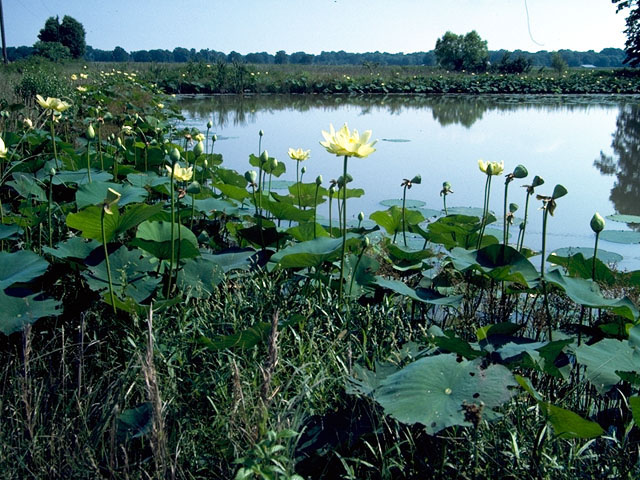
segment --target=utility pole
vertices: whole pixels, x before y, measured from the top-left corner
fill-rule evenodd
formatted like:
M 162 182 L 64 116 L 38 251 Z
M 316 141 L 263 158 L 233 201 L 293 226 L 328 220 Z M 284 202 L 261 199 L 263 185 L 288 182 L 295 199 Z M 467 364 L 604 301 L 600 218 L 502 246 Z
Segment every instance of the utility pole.
M 4 24 L 3 10 L 2 5 L 2 0 L 0 0 L 0 33 L 2 45 L 2 49 L 3 61 L 6 64 L 8 64 L 8 59 L 6 47 L 5 33 Z

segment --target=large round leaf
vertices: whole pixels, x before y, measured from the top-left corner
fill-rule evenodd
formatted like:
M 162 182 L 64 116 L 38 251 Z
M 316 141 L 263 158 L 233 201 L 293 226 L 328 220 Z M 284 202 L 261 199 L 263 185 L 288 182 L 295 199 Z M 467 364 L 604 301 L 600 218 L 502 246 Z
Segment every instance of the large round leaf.
M 220 284 L 224 279 L 224 273 L 220 265 L 210 258 L 200 257 L 188 260 L 178 274 L 177 285 L 182 292 L 189 292 L 190 296 L 196 298 L 207 298 L 213 293 L 214 287 Z
M 0 252 L 0 290 L 18 282 L 28 282 L 42 275 L 48 268 L 48 262 L 34 252 L 24 250 L 20 250 L 12 253 Z
M 136 237 L 131 243 L 149 252 L 158 258 L 167 260 L 171 258 L 171 222 L 166 222 L 146 221 L 139 225 Z M 175 251 L 177 256 L 178 249 L 180 249 L 180 259 L 186 259 L 196 257 L 200 255 L 198 248 L 198 242 L 195 234 L 184 225 L 179 225 L 180 231 L 180 242 L 178 236 L 178 224 L 174 225 L 174 235 Z
M 119 184 L 108 182 L 99 182 L 93 181 L 92 183 L 88 183 L 80 186 L 76 193 L 76 200 L 77 208 L 80 209 L 90 205 L 98 205 L 104 202 L 109 187 L 121 194 L 118 204 L 121 207 L 131 203 L 139 203 L 144 202 L 148 195 L 148 191 L 141 187 L 137 187 L 124 184 Z
M 484 370 L 480 367 L 481 361 L 458 361 L 458 356 L 454 354 L 447 354 L 423 358 L 416 361 L 384 379 L 373 395 L 376 401 L 382 405 L 386 413 L 402 422 L 411 424 L 422 423 L 429 434 L 434 434 L 445 428 L 455 425 L 472 426 L 470 415 L 475 411 L 479 410 L 478 414 L 489 420 L 499 416 L 492 408 L 502 405 L 512 397 L 513 393 L 511 389 L 516 383 L 510 371 L 501 365 L 493 365 Z
M 615 243 L 628 244 L 633 244 L 640 243 L 640 232 L 632 231 L 605 230 L 601 232 L 599 239 Z
M 36 320 L 43 317 L 60 315 L 61 311 L 59 308 L 62 303 L 54 299 L 36 300 L 38 294 L 20 298 L 7 295 L 0 288 L 0 311 L 3 313 L 0 316 L 0 332 L 7 335 L 20 331 L 26 325 L 34 323 Z

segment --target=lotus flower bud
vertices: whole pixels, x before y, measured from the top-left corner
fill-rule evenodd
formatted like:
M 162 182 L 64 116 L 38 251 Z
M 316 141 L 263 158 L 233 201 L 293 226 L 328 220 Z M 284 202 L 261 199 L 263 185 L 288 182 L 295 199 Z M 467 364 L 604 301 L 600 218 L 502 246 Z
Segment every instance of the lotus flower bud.
M 336 194 L 337 190 L 336 186 L 335 185 L 331 185 L 329 189 L 329 194 L 332 196 Z
M 117 137 L 116 142 L 118 146 L 124 148 L 122 141 L 123 140 L 119 137 Z
M 199 182 L 195 181 L 193 181 L 187 186 L 186 191 L 187 193 L 192 194 L 197 194 L 201 192 L 201 188 Z
M 272 171 L 278 167 L 279 162 L 276 158 L 272 157 L 271 159 L 270 157 L 268 164 L 270 168 Z
M 307 170 L 306 167 L 302 167 L 301 172 L 302 176 L 303 175 L 305 174 Z
M 181 157 L 180 153 L 178 149 L 174 147 L 172 150 L 171 150 L 169 155 L 172 162 L 175 163 L 179 161 Z
M 112 188 L 108 188 L 106 197 L 104 201 L 104 205 L 103 207 L 106 214 L 112 215 L 114 213 L 110 208 L 117 204 L 121 197 L 121 194 Z
M 259 135 L 261 138 L 264 134 L 264 133 L 262 129 L 260 130 L 259 131 Z
M 363 211 L 359 212 L 358 217 L 357 217 L 359 222 L 362 222 L 363 221 L 365 217 L 363 212 L 361 212 Z
M 370 245 L 370 238 L 367 236 L 365 236 L 364 239 L 364 248 L 368 248 Z
M 213 125 L 212 121 L 210 119 L 207 123 L 207 129 L 211 129 Z
M 320 186 L 322 184 L 323 180 L 323 179 L 322 175 L 318 175 L 315 180 L 316 186 Z
M 519 206 L 515 203 L 510 203 L 509 206 L 509 211 L 510 213 L 514 213 L 518 210 Z
M 214 142 L 218 140 L 218 138 L 216 134 L 213 134 L 212 137 L 212 142 Z
M 202 141 L 198 141 L 198 143 L 194 146 L 193 151 L 194 155 L 197 157 L 199 157 L 204 151 L 204 145 Z
M 260 156 L 260 160 L 261 164 L 265 164 L 268 160 L 269 157 L 268 154 L 267 150 L 264 150 Z
M 593 215 L 593 216 L 590 222 L 591 229 L 592 229 L 594 233 L 599 233 L 604 229 L 605 225 L 605 221 L 603 217 L 597 212 Z
M 525 178 L 528 174 L 528 172 L 526 168 L 522 165 L 517 165 L 514 170 L 513 172 L 513 176 L 518 179 Z
M 244 176 L 245 180 L 251 184 L 255 184 L 255 183 L 257 179 L 257 172 L 254 170 L 249 171 L 245 172 Z
M 56 175 L 56 169 L 52 167 L 49 171 L 49 175 L 53 177 L 54 176 Z
M 87 138 L 91 140 L 95 138 L 95 132 L 92 124 L 89 124 L 86 133 Z
M 23 121 L 23 127 L 28 130 L 33 128 L 33 124 L 30 118 L 24 118 Z

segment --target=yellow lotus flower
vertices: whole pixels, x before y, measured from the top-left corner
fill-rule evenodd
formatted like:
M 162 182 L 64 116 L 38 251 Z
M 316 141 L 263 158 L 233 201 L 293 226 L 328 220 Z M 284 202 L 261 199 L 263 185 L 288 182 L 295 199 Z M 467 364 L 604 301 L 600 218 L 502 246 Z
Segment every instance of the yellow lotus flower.
M 188 181 L 192 179 L 193 173 L 193 167 L 189 167 L 185 168 L 181 167 L 180 165 L 176 163 L 173 168 L 173 177 L 177 180 L 184 181 Z M 172 172 L 172 167 L 167 165 L 166 168 L 170 176 Z
M 76 74 L 72 74 L 70 78 L 71 78 L 71 80 L 75 81 L 79 78 L 78 77 Z
M 61 113 L 71 107 L 72 105 L 58 98 L 49 97 L 45 100 L 41 95 L 36 95 L 36 99 L 39 105 L 44 108 L 50 110 Z
M 121 194 L 112 188 L 108 188 L 107 194 L 104 202 L 103 207 L 105 213 L 111 215 L 113 214 L 111 207 L 115 206 L 121 198 Z
M 333 125 L 330 125 L 330 132 L 321 131 L 325 141 L 319 143 L 330 153 L 341 156 L 364 158 L 376 151 L 373 147 L 377 141 L 368 143 L 371 136 L 371 130 L 366 131 L 360 136 L 357 130 L 349 131 L 346 123 L 339 131 L 335 131 Z
M 0 138 L 0 158 L 5 158 L 8 152 L 8 150 L 5 146 L 5 144 L 2 138 Z
M 288 156 L 292 159 L 298 161 L 303 161 L 309 158 L 310 156 L 310 150 L 303 150 L 300 148 L 294 150 L 293 148 L 289 148 L 288 151 Z
M 88 75 L 83 73 L 81 73 L 80 76 L 82 79 L 87 79 L 88 77 Z
M 87 91 L 87 88 L 82 86 L 78 86 L 77 88 L 76 86 L 76 90 L 78 90 L 78 91 L 83 93 Z
M 157 106 L 159 109 L 163 109 L 164 108 L 164 104 L 162 103 L 158 103 Z
M 481 158 L 478 162 L 479 169 L 484 173 L 488 175 L 500 175 L 504 170 L 504 162 L 488 162 L 490 161 L 484 162 Z
M 204 134 L 200 133 L 197 133 L 193 138 L 196 142 L 200 142 L 205 140 L 205 138 Z

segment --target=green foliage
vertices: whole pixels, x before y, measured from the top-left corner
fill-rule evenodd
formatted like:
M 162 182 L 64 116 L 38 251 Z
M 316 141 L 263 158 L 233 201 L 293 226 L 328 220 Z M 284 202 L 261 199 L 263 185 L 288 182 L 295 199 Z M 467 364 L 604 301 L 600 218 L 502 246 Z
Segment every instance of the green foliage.
M 40 31 L 38 35 L 39 41 L 34 46 L 38 54 L 55 61 L 70 57 L 75 59 L 80 58 L 84 55 L 86 49 L 85 32 L 83 25 L 72 17 L 65 15 L 61 23 L 58 17 L 49 17 L 46 21 L 44 27 Z M 63 48 L 66 52 L 66 56 L 60 57 L 60 52 Z M 54 51 L 58 54 L 57 59 L 51 56 Z
M 557 72 L 557 73 L 561 73 L 567 70 L 568 66 L 567 62 L 559 52 L 553 52 L 551 58 L 551 68 Z
M 443 37 L 437 40 L 434 52 L 439 65 L 443 68 L 456 71 L 465 70 L 473 72 L 483 71 L 486 69 L 489 57 L 487 46 L 487 42 L 482 40 L 475 30 L 463 35 L 457 35 L 449 31 L 445 33 Z

